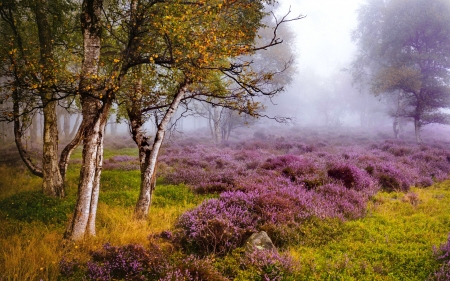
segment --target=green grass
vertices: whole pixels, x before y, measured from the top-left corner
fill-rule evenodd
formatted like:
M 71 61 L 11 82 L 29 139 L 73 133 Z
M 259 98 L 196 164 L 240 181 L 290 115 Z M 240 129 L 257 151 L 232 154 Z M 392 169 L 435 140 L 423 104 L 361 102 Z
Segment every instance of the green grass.
M 368 215 L 363 219 L 347 222 L 336 227 L 331 233 L 340 233 L 330 238 L 327 243 L 313 243 L 322 238 L 311 235 L 306 235 L 302 245 L 291 247 L 290 252 L 301 263 L 300 280 L 425 280 L 438 266 L 433 256 L 432 246 L 445 242 L 450 230 L 450 182 L 447 181 L 426 189 L 412 189 L 414 193 L 418 195 L 419 202 L 413 205 L 404 193 L 381 193 L 376 196 L 368 208 Z M 307 230 L 307 232 L 318 232 L 316 228 Z
M 132 147 L 134 148 L 127 148 L 115 149 L 105 148 L 104 150 L 104 154 L 103 156 L 105 160 L 117 155 L 124 155 L 129 156 L 138 157 L 138 151 L 137 147 Z M 82 146 L 78 146 L 73 152 L 70 159 L 75 160 L 83 159 L 82 158 Z

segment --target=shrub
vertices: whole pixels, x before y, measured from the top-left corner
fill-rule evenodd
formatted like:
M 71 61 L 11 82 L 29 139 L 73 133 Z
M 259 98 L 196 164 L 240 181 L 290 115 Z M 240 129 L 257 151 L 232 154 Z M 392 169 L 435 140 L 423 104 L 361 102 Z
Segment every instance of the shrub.
M 66 277 L 70 277 L 74 275 L 76 271 L 78 271 L 81 267 L 80 263 L 78 261 L 74 260 L 67 259 L 67 258 L 63 256 L 59 263 L 59 268 L 61 276 Z
M 363 190 L 370 190 L 374 188 L 374 183 L 371 177 L 363 170 L 351 164 L 343 163 L 339 163 L 332 165 L 331 169 L 328 169 L 327 173 L 329 177 L 342 182 L 343 185 L 348 189 L 352 189 L 360 191 Z
M 257 250 L 252 253 L 244 255 L 241 259 L 241 266 L 244 270 L 240 271 L 238 275 L 234 280 L 251 280 L 272 281 L 291 280 L 295 280 L 293 275 L 295 266 L 293 261 L 288 255 L 281 255 L 276 251 L 261 251 Z
M 254 213 L 248 211 L 253 205 L 253 201 L 255 197 L 254 193 L 247 194 L 239 191 L 237 192 L 224 192 L 219 199 L 211 199 L 204 202 L 196 208 L 183 214 L 179 219 L 177 226 L 181 231 L 179 235 L 182 245 L 187 249 L 202 255 L 213 253 L 221 255 L 227 253 L 231 250 L 241 245 L 246 238 L 254 231 L 257 224 L 257 218 Z
M 432 275 L 430 279 L 432 280 L 441 281 L 445 281 L 450 280 L 450 233 L 449 235 L 446 243 L 440 245 L 439 250 L 435 247 L 433 248 L 434 254 L 437 260 L 443 262 L 443 265 Z
M 411 185 L 413 184 L 412 175 L 408 173 L 404 170 L 402 171 L 396 167 L 393 163 L 383 162 L 375 165 L 375 171 L 374 175 L 377 179 L 382 189 L 389 192 L 396 191 L 408 191 Z
M 365 208 L 368 197 L 368 194 L 361 193 L 354 190 L 350 190 L 345 187 L 335 184 L 328 184 L 320 187 L 316 190 L 322 199 L 321 204 L 327 209 L 329 213 L 328 217 L 338 217 L 342 219 L 354 219 L 362 217 L 365 213 Z
M 159 247 L 153 246 L 151 250 L 147 250 L 143 246 L 136 244 L 130 244 L 123 246 L 112 246 L 108 243 L 103 246 L 103 249 L 92 253 L 92 261 L 88 262 L 86 278 L 93 280 L 110 280 L 114 279 L 127 280 L 154 280 L 158 279 L 168 266 L 167 258 Z
M 435 246 L 434 249 L 434 253 L 437 259 L 441 261 L 450 261 L 450 232 L 446 243 L 445 243 L 441 245 L 440 246 L 438 250 Z
M 229 279 L 223 277 L 219 271 L 213 266 L 211 260 L 207 258 L 203 259 L 196 258 L 195 256 L 189 256 L 176 262 L 177 263 L 166 271 L 165 276 L 157 280 L 162 281 L 177 281 L 181 280 L 190 281 L 225 281 Z
M 293 155 L 288 154 L 288 155 L 279 156 L 274 158 L 268 158 L 265 163 L 261 164 L 261 168 L 269 170 L 273 170 L 286 167 L 292 165 L 296 162 L 300 162 L 301 158 L 298 157 Z

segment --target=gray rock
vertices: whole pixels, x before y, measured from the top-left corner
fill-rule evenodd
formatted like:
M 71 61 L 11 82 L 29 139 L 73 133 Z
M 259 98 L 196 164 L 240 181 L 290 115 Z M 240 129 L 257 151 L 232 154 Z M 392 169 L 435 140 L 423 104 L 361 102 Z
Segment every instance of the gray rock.
M 253 233 L 247 240 L 244 245 L 246 252 L 253 252 L 256 250 L 265 250 L 276 251 L 276 247 L 273 244 L 270 238 L 265 231 L 262 231 L 257 233 Z

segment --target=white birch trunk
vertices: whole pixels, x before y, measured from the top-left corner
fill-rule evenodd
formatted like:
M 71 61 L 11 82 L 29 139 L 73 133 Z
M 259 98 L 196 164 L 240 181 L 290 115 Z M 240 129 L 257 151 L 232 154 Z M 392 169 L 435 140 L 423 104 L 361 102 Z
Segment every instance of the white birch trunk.
M 156 173 L 157 158 L 167 129 L 167 126 L 175 113 L 182 99 L 184 98 L 186 90 L 186 86 L 183 86 L 178 92 L 175 97 L 158 126 L 155 138 L 150 152 L 148 156 L 145 160 L 146 162 L 144 166 L 145 168 L 144 174 L 141 177 L 142 181 L 141 184 L 141 188 L 138 201 L 135 210 L 135 219 L 146 219 L 148 216 L 149 210 L 151 203 L 154 187 L 154 181 Z

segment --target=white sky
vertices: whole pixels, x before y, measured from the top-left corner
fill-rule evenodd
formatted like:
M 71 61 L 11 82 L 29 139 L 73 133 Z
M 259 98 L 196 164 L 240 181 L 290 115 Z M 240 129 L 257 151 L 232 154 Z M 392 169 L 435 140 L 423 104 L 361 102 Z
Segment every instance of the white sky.
M 288 10 L 291 5 L 292 16 L 301 14 L 307 17 L 291 24 L 297 36 L 296 40 L 297 56 L 297 64 L 300 69 L 306 68 L 311 69 L 315 69 L 317 73 L 327 75 L 339 69 L 348 65 L 356 48 L 351 41 L 350 34 L 352 30 L 356 28 L 357 22 L 356 9 L 365 1 L 361 0 L 281 0 L 282 5 L 280 9 L 280 13 Z
M 325 81 L 344 67 L 348 67 L 356 51 L 356 46 L 351 40 L 351 31 L 357 27 L 357 15 L 356 11 L 366 0 L 279 0 L 281 6 L 277 11 L 278 17 L 285 14 L 291 6 L 291 18 L 301 14 L 307 17 L 298 21 L 288 23 L 296 35 L 295 42 L 296 58 L 295 56 L 296 73 L 291 84 L 286 87 L 286 92 L 282 93 L 273 99 L 274 106 L 267 102 L 269 115 L 296 116 L 300 124 L 308 118 L 304 116 L 317 116 L 317 111 L 307 100 L 314 100 L 320 93 L 309 90 L 303 91 L 310 86 L 305 84 L 310 82 L 317 86 L 317 81 L 305 81 L 304 77 L 323 77 Z

